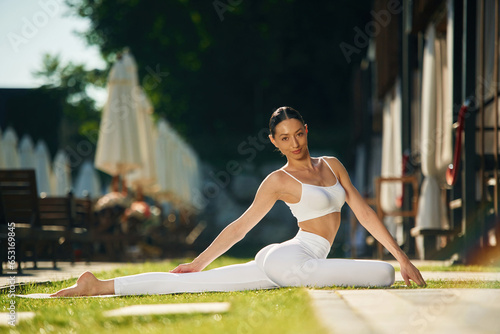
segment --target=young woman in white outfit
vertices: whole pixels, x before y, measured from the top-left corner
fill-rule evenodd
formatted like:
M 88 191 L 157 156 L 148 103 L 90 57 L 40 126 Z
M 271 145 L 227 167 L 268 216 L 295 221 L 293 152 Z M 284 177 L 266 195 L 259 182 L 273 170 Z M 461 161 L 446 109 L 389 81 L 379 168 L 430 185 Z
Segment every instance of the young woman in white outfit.
M 56 292 L 52 297 L 115 294 L 119 295 L 162 294 L 209 291 L 233 291 L 255 289 L 265 289 L 289 286 L 304 286 L 319 287 L 336 285 L 365 287 L 372 286 L 388 287 L 394 283 L 395 273 L 392 265 L 384 261 L 347 259 L 326 259 L 341 222 L 340 212 L 344 202 L 348 203 L 360 222 L 381 244 L 387 248 L 400 264 L 401 274 L 407 285 L 411 285 L 410 280 L 421 286 L 426 284 L 421 274 L 400 248 L 375 213 L 366 203 L 352 184 L 346 170 L 339 160 L 333 157 L 312 158 L 309 153 L 307 138 L 308 129 L 300 114 L 290 107 L 280 107 L 273 113 L 269 124 L 271 141 L 287 159 L 286 165 L 268 175 L 262 182 L 250 207 L 237 219 L 228 225 L 217 237 L 210 246 L 190 263 L 182 264 L 168 272 L 147 273 L 100 281 L 90 272 L 83 273 L 74 286 Z M 237 264 L 204 271 L 205 267 L 243 238 L 269 211 L 277 200 L 282 200 L 287 204 L 298 221 L 299 231 L 293 239 L 277 244 L 268 245 L 258 252 L 254 260 L 243 264 Z

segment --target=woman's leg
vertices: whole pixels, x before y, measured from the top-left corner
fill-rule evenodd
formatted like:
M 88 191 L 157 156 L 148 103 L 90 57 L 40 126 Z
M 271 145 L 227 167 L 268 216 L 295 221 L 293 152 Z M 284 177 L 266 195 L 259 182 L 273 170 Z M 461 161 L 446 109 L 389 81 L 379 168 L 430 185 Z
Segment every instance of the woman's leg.
M 84 296 L 107 295 L 114 294 L 114 280 L 98 280 L 91 272 L 87 271 L 82 274 L 78 279 L 75 285 L 58 291 L 50 296 L 53 297 Z
M 183 273 L 179 274 L 164 272 L 139 274 L 130 276 L 120 277 L 114 279 L 114 293 L 118 295 L 162 294 L 181 293 L 212 291 L 234 291 L 275 288 L 277 285 L 270 281 L 262 270 L 257 265 L 255 261 L 251 261 L 247 263 L 231 265 L 200 272 L 192 273 Z
M 251 261 L 247 263 L 231 265 L 200 272 L 179 274 L 166 272 L 156 272 L 120 277 L 109 280 L 98 280 L 92 273 L 88 272 L 83 273 L 74 286 L 59 291 L 51 296 L 57 297 L 113 294 L 120 295 L 163 294 L 191 292 L 216 291 L 233 291 L 276 288 L 277 285 L 269 279 L 255 261 Z
M 395 279 L 395 272 L 393 266 L 386 262 L 374 260 L 332 259 L 326 259 L 330 246 L 329 242 L 321 237 L 310 233 L 302 232 L 295 238 L 280 244 L 270 249 L 261 261 L 263 269 L 269 278 L 281 286 L 314 286 L 321 287 L 334 285 L 343 286 L 357 286 L 361 287 L 376 286 L 389 286 L 393 284 Z
M 395 279 L 395 271 L 393 266 L 386 262 L 374 260 L 340 259 L 311 259 L 305 263 L 301 270 L 304 278 L 303 285 L 321 287 L 334 285 L 341 286 L 348 286 L 367 287 L 371 286 L 388 287 L 394 283 Z

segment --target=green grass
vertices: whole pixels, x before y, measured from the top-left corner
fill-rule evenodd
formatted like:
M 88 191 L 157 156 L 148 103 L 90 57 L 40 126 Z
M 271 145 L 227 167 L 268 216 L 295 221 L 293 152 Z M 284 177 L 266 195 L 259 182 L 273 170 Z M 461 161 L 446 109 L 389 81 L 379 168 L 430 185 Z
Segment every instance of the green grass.
M 142 333 L 261 333 L 325 333 L 324 329 L 318 322 L 305 289 L 297 288 L 279 288 L 281 289 L 219 293 L 193 293 L 147 296 L 127 296 L 111 298 L 28 299 L 16 298 L 16 312 L 33 311 L 36 315 L 34 319 L 22 322 L 15 327 L 0 327 L 0 332 L 17 333 L 41 333 L 39 329 L 44 328 L 44 333 Z M 105 311 L 131 305 L 142 304 L 194 303 L 197 302 L 231 302 L 231 307 L 227 313 L 215 314 L 196 314 L 135 316 L 107 318 L 102 315 Z M 151 271 L 168 271 L 181 261 L 173 262 L 150 263 L 129 265 L 118 269 L 96 274 L 97 277 L 103 279 Z M 76 279 L 47 283 L 21 286 L 15 293 L 50 293 L 73 284 Z M 213 263 L 209 268 L 246 261 L 223 257 Z M 10 301 L 4 290 L 0 297 L 2 312 L 6 312 Z
M 493 281 L 471 280 L 444 280 L 441 279 L 437 280 L 426 280 L 427 285 L 424 287 L 418 287 L 415 283 L 411 282 L 412 285 L 409 288 L 404 281 L 396 281 L 392 286 L 388 288 L 382 287 L 372 287 L 366 288 L 352 287 L 334 286 L 321 288 L 319 289 L 336 290 L 355 290 L 378 289 L 389 289 L 387 290 L 396 289 L 438 289 L 449 288 L 447 289 L 456 288 L 465 288 L 500 289 L 500 281 Z
M 132 296 L 109 298 L 28 299 L 16 298 L 16 311 L 33 311 L 36 315 L 34 319 L 22 322 L 15 327 L 0 327 L 0 333 L 39 333 L 42 327 L 46 333 L 142 333 L 239 333 L 326 333 L 314 314 L 306 289 L 298 288 L 279 288 L 281 289 L 220 293 L 199 293 L 146 296 Z M 196 302 L 231 302 L 231 308 L 227 313 L 213 314 L 159 315 L 105 318 L 103 314 L 105 311 L 136 304 L 193 303 Z M 388 289 L 476 288 L 500 288 L 500 281 L 460 280 L 428 280 L 426 287 L 407 287 L 404 282 L 398 281 Z M 179 263 L 186 262 L 191 259 L 128 265 L 120 268 L 95 274 L 98 278 L 103 279 L 146 272 L 167 271 L 173 268 Z M 52 282 L 45 284 L 33 284 L 19 287 L 16 293 L 51 293 L 75 283 L 76 279 Z M 420 271 L 498 271 L 498 268 L 473 266 L 419 266 Z M 239 259 L 228 257 L 221 257 L 206 269 L 237 263 L 247 262 L 249 259 Z M 10 300 L 4 290 L 0 296 L 2 311 L 6 313 Z M 362 288 L 332 286 L 324 289 L 360 289 Z
M 461 272 L 500 272 L 500 265 L 487 265 L 489 266 L 481 265 L 472 265 L 454 264 L 452 265 L 416 265 L 420 271 L 443 271 L 448 272 L 452 271 Z M 400 271 L 399 263 L 395 263 L 394 267 L 396 271 Z
M 417 266 L 420 271 L 453 271 L 476 272 L 500 272 L 500 266 L 490 266 L 468 265 L 454 265 L 446 266 L 426 265 Z

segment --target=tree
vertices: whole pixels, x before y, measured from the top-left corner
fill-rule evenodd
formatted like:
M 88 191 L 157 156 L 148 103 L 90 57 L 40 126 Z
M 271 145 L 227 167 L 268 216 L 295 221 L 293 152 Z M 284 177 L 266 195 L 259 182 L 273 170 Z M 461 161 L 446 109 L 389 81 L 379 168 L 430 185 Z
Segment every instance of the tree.
M 53 139 L 58 142 L 58 148 L 64 148 L 71 150 L 85 142 L 87 152 L 82 156 L 80 155 L 73 165 L 78 165 L 85 158 L 91 158 L 96 141 L 100 117 L 100 111 L 95 102 L 88 94 L 88 89 L 92 86 L 104 87 L 105 83 L 105 75 L 104 71 L 96 69 L 87 70 L 83 64 L 75 64 L 71 62 L 66 64 L 62 64 L 58 55 L 53 55 L 45 54 L 42 63 L 42 68 L 33 74 L 37 77 L 42 78 L 45 84 L 37 90 L 44 93 L 43 94 L 56 96 L 61 102 L 61 113 L 58 117 L 57 122 L 52 122 L 52 131 L 58 133 Z
M 81 16 L 91 20 L 91 28 L 84 35 L 89 43 L 99 46 L 104 57 L 112 63 L 117 52 L 128 46 L 136 58 L 142 85 L 152 100 L 157 113 L 165 116 L 194 147 L 204 159 L 221 164 L 235 156 L 238 144 L 264 127 L 272 110 L 282 105 L 290 105 L 302 111 L 311 128 L 310 138 L 315 148 L 333 150 L 345 155 L 350 140 L 349 81 L 352 65 L 360 60 L 364 52 L 352 56 L 354 61 L 348 64 L 340 47 L 341 42 L 351 42 L 354 37 L 354 27 L 361 26 L 369 19 L 368 12 L 371 6 L 370 1 L 332 1 L 316 4 L 306 1 L 281 1 L 269 0 L 253 1 L 131 0 L 113 1 L 99 0 L 67 0 L 68 4 Z M 259 158 L 268 156 L 264 152 Z

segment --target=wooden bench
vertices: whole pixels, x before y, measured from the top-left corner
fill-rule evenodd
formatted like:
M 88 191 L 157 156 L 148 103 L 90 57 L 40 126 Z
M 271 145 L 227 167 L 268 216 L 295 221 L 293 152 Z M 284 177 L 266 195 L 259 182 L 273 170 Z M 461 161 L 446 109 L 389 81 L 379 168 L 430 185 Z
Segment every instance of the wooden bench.
M 9 249 L 14 256 L 17 263 L 17 272 L 21 273 L 21 262 L 32 260 L 36 269 L 37 265 L 37 256 L 35 244 L 37 236 L 35 230 L 40 227 L 40 221 L 38 200 L 39 200 L 36 186 L 35 171 L 31 169 L 25 170 L 0 170 L 0 235 L 2 259 L 2 263 L 7 260 L 8 249 L 7 245 L 8 237 L 8 229 L 9 223 L 14 226 L 14 247 Z M 11 271 L 16 269 L 14 267 L 10 267 Z
M 56 261 L 60 259 L 71 259 L 73 254 L 70 239 L 69 228 L 72 217 L 72 199 L 70 195 L 65 197 L 53 197 L 39 198 L 36 183 L 35 170 L 27 170 L 18 169 L 14 170 L 0 170 L 0 234 L 2 241 L 2 263 L 7 260 L 8 248 L 4 240 L 8 242 L 8 223 L 14 223 L 15 244 L 14 248 L 18 274 L 22 271 L 21 262 L 33 261 L 33 267 L 37 269 L 37 263 L 42 258 L 53 261 L 53 267 L 56 268 Z

